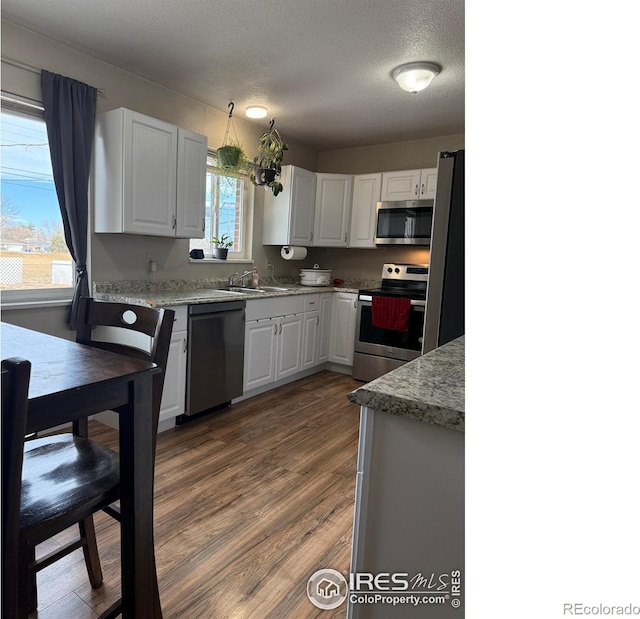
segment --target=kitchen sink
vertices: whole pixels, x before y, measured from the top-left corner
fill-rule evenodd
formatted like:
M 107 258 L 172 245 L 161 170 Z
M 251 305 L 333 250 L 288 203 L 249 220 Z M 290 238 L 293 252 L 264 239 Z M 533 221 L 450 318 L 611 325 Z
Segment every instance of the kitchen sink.
M 237 294 L 258 294 L 272 292 L 285 292 L 289 289 L 282 287 L 274 287 L 266 286 L 257 288 L 253 288 L 230 286 L 226 286 L 216 289 L 216 290 L 221 292 L 225 292 Z
M 263 292 L 263 289 L 258 289 L 241 287 L 229 286 L 216 289 L 216 291 L 236 294 L 240 293 L 241 294 L 259 294 Z

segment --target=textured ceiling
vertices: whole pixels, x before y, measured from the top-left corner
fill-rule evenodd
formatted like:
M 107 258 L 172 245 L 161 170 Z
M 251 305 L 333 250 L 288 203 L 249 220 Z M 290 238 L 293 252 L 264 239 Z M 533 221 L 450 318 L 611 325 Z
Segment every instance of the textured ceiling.
M 106 3 L 87 0 L 61 0 L 52 3 L 39 0 L 2 0 L 2 17 L 224 111 L 233 99 L 237 116 L 250 104 L 266 105 L 282 134 L 320 151 L 464 133 L 464 0 L 282 0 L 110 0 Z M 414 96 L 402 91 L 389 75 L 398 64 L 424 59 L 443 67 L 428 89 Z

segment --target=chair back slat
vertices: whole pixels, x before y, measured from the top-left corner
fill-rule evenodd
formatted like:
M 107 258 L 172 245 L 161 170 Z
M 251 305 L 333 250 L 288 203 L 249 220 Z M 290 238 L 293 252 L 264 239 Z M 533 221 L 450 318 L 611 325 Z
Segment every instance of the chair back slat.
M 31 363 L 25 359 L 12 358 L 1 361 L 1 391 L 2 473 L 2 617 L 16 616 L 18 604 L 18 576 L 19 536 L 15 533 L 19 530 L 20 514 L 21 482 L 24 444 L 27 418 L 28 394 L 31 367 Z

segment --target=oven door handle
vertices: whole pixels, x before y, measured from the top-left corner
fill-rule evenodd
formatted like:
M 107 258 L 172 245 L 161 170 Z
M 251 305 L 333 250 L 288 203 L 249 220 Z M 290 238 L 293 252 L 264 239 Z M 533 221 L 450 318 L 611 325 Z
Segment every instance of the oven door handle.
M 425 312 L 426 301 L 411 299 L 411 308 L 417 311 Z M 359 305 L 371 307 L 372 303 L 372 296 L 368 295 L 360 295 L 358 298 Z

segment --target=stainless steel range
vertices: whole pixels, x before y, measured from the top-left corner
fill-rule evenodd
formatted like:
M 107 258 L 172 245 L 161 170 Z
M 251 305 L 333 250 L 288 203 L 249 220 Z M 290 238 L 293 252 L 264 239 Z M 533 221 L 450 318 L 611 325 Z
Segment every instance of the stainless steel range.
M 429 269 L 427 265 L 403 264 L 384 264 L 382 271 L 382 280 L 381 287 L 377 289 L 359 291 L 354 355 L 353 376 L 356 380 L 370 381 L 388 372 L 421 355 L 425 319 L 426 299 Z

